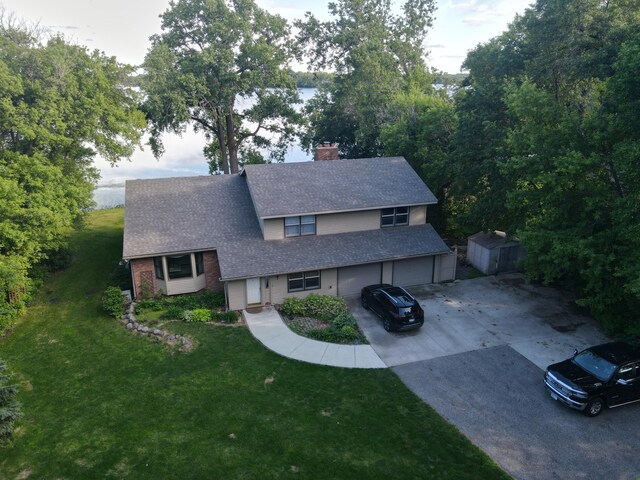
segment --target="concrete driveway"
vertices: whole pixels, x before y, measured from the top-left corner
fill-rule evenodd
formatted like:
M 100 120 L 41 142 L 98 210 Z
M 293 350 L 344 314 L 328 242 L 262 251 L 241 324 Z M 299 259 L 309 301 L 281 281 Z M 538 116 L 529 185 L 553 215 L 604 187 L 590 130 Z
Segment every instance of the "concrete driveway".
M 425 310 L 425 325 L 418 331 L 391 334 L 383 330 L 380 319 L 360 306 L 359 299 L 348 299 L 352 310 L 375 351 L 399 376 L 408 387 L 490 456 L 514 478 L 526 480 L 586 480 L 591 479 L 640 480 L 640 462 L 637 448 L 640 443 L 640 403 L 605 411 L 597 418 L 588 418 L 553 401 L 545 392 L 542 380 L 543 370 L 548 364 L 568 358 L 574 349 L 609 341 L 599 330 L 594 321 L 578 312 L 569 300 L 553 289 L 526 284 L 520 274 L 496 277 L 486 277 L 443 285 L 434 285 L 411 290 Z
M 581 349 L 591 345 L 610 341 L 599 330 L 593 320 L 579 313 L 568 299 L 562 297 L 555 289 L 526 284 L 521 274 L 511 274 L 497 277 L 487 277 L 408 289 L 419 301 L 425 312 L 425 323 L 421 329 L 407 332 L 389 333 L 383 329 L 381 320 L 374 314 L 361 307 L 359 298 L 348 299 L 350 307 L 359 325 L 382 360 L 391 367 L 413 362 L 503 345 L 508 345 L 536 365 L 543 369 L 550 364 L 564 359 L 571 355 L 574 348 Z

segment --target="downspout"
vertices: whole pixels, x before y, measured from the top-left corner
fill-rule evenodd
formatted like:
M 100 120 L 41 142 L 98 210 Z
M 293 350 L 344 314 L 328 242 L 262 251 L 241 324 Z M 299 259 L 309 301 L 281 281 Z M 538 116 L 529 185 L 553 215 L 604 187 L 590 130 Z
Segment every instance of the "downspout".
M 228 288 L 228 283 L 226 282 L 224 282 L 224 287 L 225 305 L 225 311 L 229 311 L 228 297 L 227 286 Z

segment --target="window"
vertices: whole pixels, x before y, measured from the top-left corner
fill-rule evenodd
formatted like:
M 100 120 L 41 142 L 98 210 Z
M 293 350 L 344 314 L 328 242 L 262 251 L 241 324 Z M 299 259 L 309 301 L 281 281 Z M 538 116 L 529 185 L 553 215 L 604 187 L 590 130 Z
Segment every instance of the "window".
M 288 276 L 288 291 L 290 292 L 319 289 L 320 287 L 320 270 L 312 271 L 290 274 Z
M 204 272 L 204 257 L 202 252 L 196 252 L 195 255 L 196 269 L 196 273 L 198 276 L 203 274 Z
M 409 207 L 396 207 L 394 208 L 388 208 L 382 209 L 381 214 L 381 226 L 385 227 L 407 225 L 409 224 Z
M 155 257 L 153 258 L 155 274 L 156 279 L 164 280 L 164 273 L 163 266 L 162 257 Z
M 169 279 L 177 279 L 181 278 L 192 277 L 191 253 L 186 255 L 174 256 L 166 256 L 167 260 L 168 272 Z
M 312 235 L 316 235 L 316 219 L 315 215 L 304 215 L 306 216 L 286 217 L 285 220 L 285 237 Z

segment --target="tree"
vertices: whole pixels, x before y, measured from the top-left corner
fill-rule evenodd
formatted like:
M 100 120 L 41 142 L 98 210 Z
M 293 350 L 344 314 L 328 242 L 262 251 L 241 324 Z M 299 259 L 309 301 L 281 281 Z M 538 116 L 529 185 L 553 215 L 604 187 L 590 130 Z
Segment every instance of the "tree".
M 91 163 L 98 153 L 113 164 L 131 155 L 138 144 L 146 123 L 143 115 L 137 108 L 139 99 L 131 79 L 132 68 L 118 63 L 115 58 L 71 44 L 58 35 L 47 39 L 38 36 L 38 29 L 25 27 L 0 12 L 0 190 L 4 194 L 0 206 L 0 326 L 7 327 L 23 309 L 35 268 L 57 252 L 66 247 L 70 231 L 79 225 L 87 208 L 92 205 L 92 190 L 99 175 Z
M 640 325 L 635 314 L 640 305 L 640 291 L 637 272 L 640 268 L 640 182 L 637 110 L 639 98 L 637 77 L 640 16 L 635 1 L 603 2 L 596 0 L 538 0 L 522 17 L 518 17 L 505 33 L 470 52 L 465 64 L 470 70 L 467 86 L 458 96 L 456 106 L 459 121 L 454 141 L 456 170 L 461 178 L 459 195 L 467 195 L 469 210 L 466 221 L 470 229 L 499 228 L 518 235 L 529 252 L 524 264 L 528 278 L 558 285 L 574 292 L 579 304 L 588 307 L 611 334 L 640 335 Z
M 321 88 L 317 96 L 306 105 L 310 127 L 303 137 L 303 145 L 309 150 L 322 141 L 338 142 L 342 156 L 353 157 L 377 156 L 383 151 L 380 136 L 381 128 L 390 120 L 389 106 L 397 93 L 418 84 L 427 89 L 423 42 L 425 34 L 432 24 L 432 15 L 435 8 L 432 0 L 406 0 L 399 15 L 395 13 L 389 0 L 341 0 L 329 4 L 329 12 L 335 19 L 322 23 L 308 12 L 305 20 L 295 23 L 300 30 L 298 38 L 312 67 L 319 70 L 331 69 L 336 72 L 334 82 L 328 86 Z
M 146 97 L 143 105 L 152 129 L 151 145 L 155 155 L 160 156 L 163 152 L 161 137 L 162 132 L 182 133 L 189 124 L 197 131 L 203 132 L 209 142 L 204 152 L 210 163 L 212 172 L 222 169 L 225 174 L 238 172 L 239 161 L 248 157 L 255 159 L 260 149 L 271 148 L 271 158 L 281 160 L 289 143 L 293 140 L 300 117 L 293 105 L 299 101 L 297 90 L 288 65 L 294 50 L 287 21 L 258 7 L 253 0 L 179 0 L 170 2 L 170 8 L 161 16 L 163 33 L 152 37 L 152 45 L 145 58 L 142 84 Z M 242 101 L 252 103 L 244 109 L 238 103 Z
M 6 384 L 9 377 L 5 374 L 6 364 L 0 359 L 0 441 L 4 441 L 10 438 L 13 432 L 15 423 L 21 416 L 21 410 L 19 402 L 15 398 L 18 388 L 14 385 L 8 385 Z
M 413 168 L 434 192 L 440 202 L 430 210 L 430 221 L 438 231 L 446 231 L 452 227 L 447 224 L 448 210 L 451 206 L 449 200 L 449 190 L 454 179 L 449 164 L 453 135 L 456 122 L 453 102 L 448 97 L 444 90 L 426 93 L 419 90 L 414 90 L 408 93 L 399 93 L 390 107 L 391 121 L 381 129 L 381 141 L 384 146 L 384 153 L 391 156 L 399 155 L 404 156 Z

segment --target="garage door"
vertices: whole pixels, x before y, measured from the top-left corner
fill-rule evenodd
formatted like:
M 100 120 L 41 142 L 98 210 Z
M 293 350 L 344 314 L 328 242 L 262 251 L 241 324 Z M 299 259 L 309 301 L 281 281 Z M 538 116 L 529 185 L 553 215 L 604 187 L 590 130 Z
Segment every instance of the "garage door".
M 428 256 L 402 260 L 394 261 L 393 270 L 393 285 L 402 286 L 408 286 L 432 283 L 433 275 L 433 266 L 435 256 Z
M 347 296 L 359 294 L 362 287 L 372 284 L 381 283 L 381 263 L 376 263 L 340 268 L 338 270 L 338 295 L 343 296 Z

